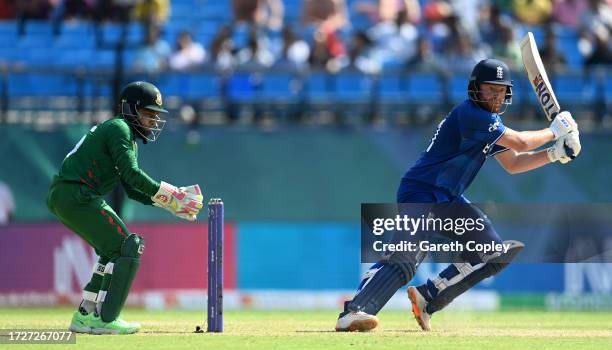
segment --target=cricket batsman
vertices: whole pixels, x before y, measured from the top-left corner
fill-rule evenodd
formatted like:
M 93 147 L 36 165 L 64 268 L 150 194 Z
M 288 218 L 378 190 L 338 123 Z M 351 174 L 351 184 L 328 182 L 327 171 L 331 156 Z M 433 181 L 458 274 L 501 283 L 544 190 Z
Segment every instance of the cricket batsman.
M 198 185 L 178 188 L 168 183 L 155 181 L 139 168 L 137 161 L 137 138 L 145 144 L 157 140 L 165 122 L 159 115 L 168 113 L 162 106 L 162 97 L 158 88 L 148 82 L 138 81 L 126 85 L 121 92 L 117 116 L 99 125 L 92 127 L 88 132 L 65 157 L 58 174 L 54 176 L 47 198 L 47 207 L 64 225 L 73 231 L 94 248 L 100 258 L 93 268 L 91 280 L 84 288 L 82 301 L 73 316 L 69 329 L 74 332 L 96 334 L 129 334 L 137 332 L 141 328 L 140 324 L 127 322 L 119 317 L 140 264 L 140 259 L 145 247 L 143 238 L 129 231 L 121 219 L 102 198 L 121 183 L 129 198 L 136 200 L 146 205 L 154 205 L 165 209 L 184 220 L 195 221 L 202 206 L 203 197 Z
M 548 128 L 534 131 L 516 131 L 504 125 L 500 116 L 511 102 L 513 85 L 508 67 L 504 62 L 494 59 L 485 59 L 474 66 L 470 77 L 467 92 L 469 97 L 457 106 L 440 122 L 430 142 L 417 161 L 405 174 L 401 180 L 397 193 L 397 203 L 428 203 L 439 206 L 446 206 L 450 203 L 465 203 L 465 207 L 471 208 L 463 194 L 478 173 L 487 158 L 494 156 L 504 169 L 511 174 L 526 172 L 557 161 L 565 164 L 580 153 L 581 148 L 577 124 L 568 111 L 558 113 Z M 511 245 L 506 253 L 485 254 L 476 252 L 461 253 L 460 262 L 451 264 L 434 278 L 429 279 L 425 284 L 407 289 L 414 316 L 422 329 L 428 332 L 432 314 L 444 308 L 457 297 L 484 279 L 500 272 L 524 246 L 519 241 L 505 241 Z M 395 252 L 373 265 L 364 275 L 355 296 L 344 304 L 344 311 L 339 315 L 336 325 L 336 331 L 368 331 L 378 326 L 377 314 L 393 295 L 413 278 L 419 263 L 425 258 L 424 252 L 402 253 Z M 470 238 L 482 243 L 504 243 L 487 219 L 485 229 Z M 534 150 L 554 140 L 552 147 L 538 151 Z M 467 238 L 453 237 L 458 240 Z M 479 214 L 474 206 L 475 214 Z

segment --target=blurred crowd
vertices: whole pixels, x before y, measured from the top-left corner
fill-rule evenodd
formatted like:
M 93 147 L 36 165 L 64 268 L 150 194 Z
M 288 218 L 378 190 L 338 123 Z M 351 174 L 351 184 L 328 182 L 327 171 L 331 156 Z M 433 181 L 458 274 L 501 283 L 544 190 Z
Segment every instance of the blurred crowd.
M 283 0 L 232 0 L 233 20 L 220 28 L 210 42 L 200 42 L 188 28 L 177 34 L 175 43 L 168 43 L 162 34 L 170 15 L 170 0 L 0 0 L 0 18 L 16 18 L 23 22 L 32 19 L 52 19 L 59 20 L 85 19 L 100 23 L 107 21 L 138 20 L 145 24 L 145 39 L 136 56 L 135 66 L 146 71 L 154 71 L 166 69 L 184 70 L 210 63 L 225 70 L 244 65 L 271 66 L 277 64 L 321 68 L 334 72 L 351 66 L 366 73 L 374 73 L 387 68 L 413 68 L 440 69 L 451 67 L 467 70 L 484 57 L 496 57 L 505 61 L 515 70 L 520 66 L 519 29 L 525 26 L 543 27 L 542 55 L 546 65 L 556 69 L 563 69 L 567 63 L 567 51 L 558 47 L 558 28 L 576 34 L 578 51 L 585 65 L 612 64 L 612 0 L 409 0 L 302 0 L 299 19 L 290 23 L 285 22 Z

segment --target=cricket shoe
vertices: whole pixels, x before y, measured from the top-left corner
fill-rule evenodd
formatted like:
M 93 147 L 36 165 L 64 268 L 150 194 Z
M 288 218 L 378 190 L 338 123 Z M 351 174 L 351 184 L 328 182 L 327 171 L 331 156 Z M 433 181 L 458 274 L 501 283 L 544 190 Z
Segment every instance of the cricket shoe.
M 365 331 L 369 331 L 377 327 L 378 323 L 378 319 L 375 315 L 371 315 L 366 313 L 362 311 L 354 312 L 351 311 L 340 315 L 337 321 L 336 325 L 335 330 L 340 332 Z
M 431 316 L 426 310 L 428 303 L 424 296 L 422 295 L 416 287 L 408 287 L 407 293 L 412 305 L 412 311 L 416 320 L 424 332 L 432 330 L 430 324 Z
M 97 313 L 93 312 L 87 315 L 87 324 L 91 329 L 90 334 L 94 334 L 98 335 L 103 334 L 132 334 L 138 332 L 142 326 L 138 323 L 133 323 L 127 322 L 122 319 L 118 316 L 114 321 L 108 322 L 103 322 L 100 317 Z
M 83 333 L 90 334 L 91 332 L 91 328 L 88 324 L 88 314 L 84 314 L 79 311 L 76 311 L 73 315 L 69 328 L 70 331 L 77 333 Z

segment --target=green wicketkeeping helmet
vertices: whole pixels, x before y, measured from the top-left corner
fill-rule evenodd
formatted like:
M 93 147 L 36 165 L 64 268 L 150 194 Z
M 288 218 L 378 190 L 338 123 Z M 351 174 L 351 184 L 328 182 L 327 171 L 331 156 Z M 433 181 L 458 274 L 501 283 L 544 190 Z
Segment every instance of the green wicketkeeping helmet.
M 119 109 L 122 116 L 143 139 L 144 142 L 151 141 L 155 141 L 158 137 L 165 124 L 166 120 L 161 118 L 157 115 L 153 118 L 147 117 L 139 113 L 139 110 L 144 108 L 159 113 L 169 113 L 163 108 L 162 101 L 162 95 L 158 88 L 153 84 L 143 81 L 138 81 L 127 84 L 120 93 L 120 104 Z M 142 124 L 142 119 L 154 119 L 155 123 L 155 127 L 147 127 Z
M 145 108 L 162 113 L 167 113 L 169 112 L 162 107 L 162 95 L 158 88 L 153 84 L 143 81 L 136 81 L 126 85 L 121 92 L 120 96 L 121 102 L 126 102 L 135 105 L 140 108 Z

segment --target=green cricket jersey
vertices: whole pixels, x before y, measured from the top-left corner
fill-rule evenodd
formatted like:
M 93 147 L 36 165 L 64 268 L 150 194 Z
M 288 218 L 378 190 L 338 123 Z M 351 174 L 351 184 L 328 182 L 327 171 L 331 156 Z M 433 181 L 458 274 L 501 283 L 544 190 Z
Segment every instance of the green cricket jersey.
M 137 144 L 131 129 L 124 119 L 116 117 L 99 125 L 92 127 L 88 133 L 77 143 L 73 150 L 68 153 L 61 166 L 57 180 L 62 181 L 79 182 L 86 185 L 92 195 L 105 196 L 121 182 L 125 189 L 128 196 L 145 204 L 152 204 L 151 197 L 158 191 L 160 184 L 151 178 L 139 168 L 137 161 Z

